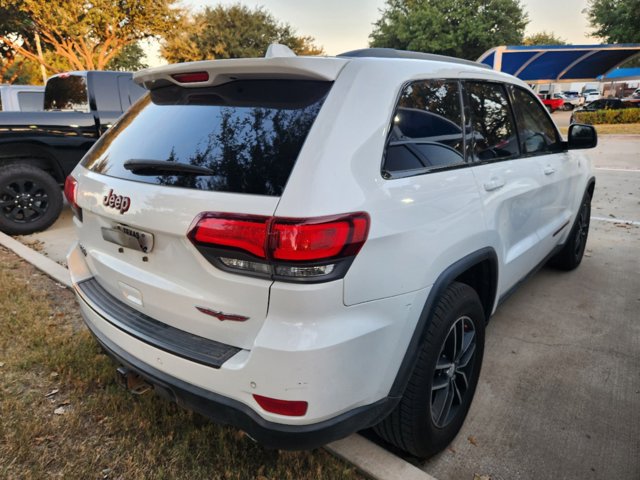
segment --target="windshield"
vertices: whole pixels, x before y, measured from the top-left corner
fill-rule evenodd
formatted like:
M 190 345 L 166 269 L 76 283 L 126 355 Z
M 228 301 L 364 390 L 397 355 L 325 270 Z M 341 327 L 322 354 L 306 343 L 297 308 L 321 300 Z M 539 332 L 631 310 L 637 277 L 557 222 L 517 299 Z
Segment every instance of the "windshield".
M 96 144 L 82 162 L 85 167 L 98 173 L 119 178 L 160 185 L 206 190 L 278 196 L 282 193 L 299 153 L 332 84 L 328 82 L 293 80 L 253 80 L 230 82 L 220 86 L 205 88 L 186 88 L 171 86 L 152 91 L 135 104 Z M 134 161 L 153 163 L 156 170 L 158 162 L 166 162 L 168 167 L 153 175 L 152 169 L 127 169 L 124 163 Z M 171 168 L 172 164 L 180 164 L 203 168 Z

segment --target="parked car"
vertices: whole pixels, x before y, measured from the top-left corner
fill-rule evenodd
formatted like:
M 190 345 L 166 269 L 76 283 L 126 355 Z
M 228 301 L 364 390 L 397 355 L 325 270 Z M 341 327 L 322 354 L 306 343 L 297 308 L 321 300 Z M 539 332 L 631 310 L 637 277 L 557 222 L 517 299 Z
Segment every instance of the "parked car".
M 561 95 L 560 97 L 555 96 L 551 97 L 547 94 L 545 95 L 540 94 L 538 95 L 542 102 L 550 113 L 554 113 L 556 111 L 560 109 L 564 109 L 564 100 Z
M 0 116 L 0 231 L 13 235 L 31 233 L 48 228 L 58 217 L 63 203 L 61 188 L 65 178 L 94 143 L 145 90 L 132 82 L 132 74 L 125 72 L 86 71 L 65 73 L 51 77 L 45 87 L 43 112 L 3 112 Z
M 598 100 L 602 98 L 602 96 L 599 91 L 600 90 L 594 89 L 587 89 L 583 91 L 583 95 L 585 99 L 585 104 Z
M 297 57 L 285 47 L 275 47 L 265 59 L 231 59 L 172 65 L 137 72 L 133 79 L 150 90 L 95 145 L 67 179 L 64 192 L 74 211 L 78 239 L 68 255 L 69 271 L 87 327 L 118 365 L 123 384 L 151 385 L 160 393 L 219 422 L 233 425 L 269 448 L 310 449 L 368 427 L 399 448 L 422 458 L 444 449 L 459 431 L 471 404 L 482 364 L 486 323 L 498 306 L 530 274 L 548 261 L 567 271 L 579 266 L 586 244 L 595 178 L 588 158 L 575 150 L 597 144 L 593 126 L 572 125 L 565 143 L 542 103 L 521 80 L 471 62 L 434 55 L 378 49 L 350 52 L 337 57 Z
M 578 92 L 567 91 L 569 92 L 562 92 L 562 97 L 564 101 L 564 110 L 571 110 L 578 107 L 584 105 L 585 100 L 583 96 Z
M 0 85 L 0 112 L 13 111 L 39 111 L 43 110 L 44 92 L 44 87 L 39 86 L 19 85 Z
M 563 91 L 562 93 L 564 94 L 566 98 L 573 99 L 578 99 L 580 105 L 584 104 L 585 100 L 583 95 L 580 92 L 576 91 Z
M 607 98 L 597 100 L 575 110 L 572 114 L 570 119 L 570 123 L 575 123 L 575 114 L 582 112 L 594 112 L 600 110 L 616 110 L 628 108 L 636 108 L 640 107 L 640 99 L 636 100 L 629 99 Z

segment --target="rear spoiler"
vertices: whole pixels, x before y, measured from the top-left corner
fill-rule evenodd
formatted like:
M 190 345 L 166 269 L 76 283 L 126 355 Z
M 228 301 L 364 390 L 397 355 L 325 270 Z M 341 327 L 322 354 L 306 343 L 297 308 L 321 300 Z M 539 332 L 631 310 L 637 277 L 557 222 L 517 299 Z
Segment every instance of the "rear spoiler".
M 329 57 L 313 57 L 277 56 L 279 57 L 212 60 L 177 64 L 142 70 L 133 74 L 133 78 L 135 82 L 150 90 L 174 84 L 186 87 L 200 87 L 220 85 L 234 80 L 261 79 L 286 79 L 334 81 L 344 66 L 349 63 L 349 59 Z

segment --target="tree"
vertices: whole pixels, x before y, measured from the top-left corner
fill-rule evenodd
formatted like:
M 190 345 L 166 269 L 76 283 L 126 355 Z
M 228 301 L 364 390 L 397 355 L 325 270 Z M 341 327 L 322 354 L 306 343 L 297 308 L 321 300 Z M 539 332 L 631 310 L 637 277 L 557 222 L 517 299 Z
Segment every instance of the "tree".
M 213 8 L 207 6 L 203 11 L 184 17 L 181 27 L 166 35 L 162 48 L 162 55 L 170 62 L 178 62 L 217 59 L 251 57 L 262 57 L 271 43 L 280 43 L 288 46 L 299 55 L 321 55 L 324 49 L 315 45 L 312 37 L 296 35 L 292 27 L 287 24 L 278 23 L 270 13 L 259 7 L 252 10 L 240 3 L 226 7 L 219 5 Z
M 111 60 L 107 66 L 107 70 L 126 71 L 135 71 L 146 68 L 149 66 L 144 62 L 145 54 L 139 43 L 132 43 L 123 48 L 118 55 Z
M 567 43 L 563 38 L 558 37 L 552 32 L 541 31 L 524 37 L 523 44 L 528 46 L 543 45 L 566 45 Z
M 590 24 L 596 30 L 592 33 L 598 37 L 602 38 L 606 43 L 636 43 L 640 42 L 640 0 L 590 0 L 587 9 L 587 14 Z
M 0 0 L 0 18 L 15 18 L 14 28 L 4 28 L 0 33 L 0 42 L 6 47 L 27 59 L 41 63 L 51 71 L 56 72 L 62 71 L 51 60 L 38 55 L 33 42 L 34 34 L 39 34 L 44 48 L 71 68 L 81 70 L 102 70 L 127 47 L 142 39 L 164 34 L 174 28 L 180 11 L 173 7 L 177 0 L 90 0 L 49 0 L 45 2 L 41 0 Z
M 25 74 L 28 78 L 28 72 L 34 69 L 29 69 L 28 61 L 15 50 L 11 45 L 0 42 L 0 83 L 11 83 L 23 81 Z M 0 38 L 8 34 L 14 33 L 25 38 L 25 41 L 30 41 L 29 33 L 26 27 L 26 22 L 27 18 L 15 7 L 0 9 Z
M 474 60 L 487 50 L 497 45 L 521 44 L 528 19 L 519 0 L 387 0 L 382 16 L 374 25 L 374 29 L 370 36 L 370 46 L 419 51 L 447 55 Z

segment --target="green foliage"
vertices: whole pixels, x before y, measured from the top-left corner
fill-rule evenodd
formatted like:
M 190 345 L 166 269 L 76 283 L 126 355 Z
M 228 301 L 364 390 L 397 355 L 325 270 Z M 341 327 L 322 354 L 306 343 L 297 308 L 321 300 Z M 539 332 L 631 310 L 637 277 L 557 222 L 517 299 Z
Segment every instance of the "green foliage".
M 593 112 L 575 112 L 575 119 L 577 123 L 583 123 L 595 125 L 598 124 L 625 124 L 640 123 L 640 108 L 625 108 L 627 109 L 605 110 L 601 110 Z
M 370 36 L 370 47 L 383 47 L 434 53 L 475 60 L 487 50 L 495 46 L 522 43 L 524 31 L 528 18 L 519 0 L 387 0 L 386 5 L 381 17 L 374 25 L 374 29 Z
M 182 26 L 166 35 L 162 48 L 162 55 L 170 62 L 178 62 L 214 59 L 253 57 L 262 57 L 271 43 L 280 43 L 288 46 L 299 55 L 319 55 L 323 53 L 322 48 L 315 46 L 313 37 L 297 36 L 291 26 L 279 23 L 269 12 L 259 7 L 253 10 L 241 4 L 236 4 L 227 7 L 220 5 L 213 8 L 207 6 L 203 11 L 184 17 Z
M 590 23 L 594 30 L 593 34 L 608 43 L 640 43 L 640 0 L 590 0 L 587 11 L 587 15 Z
M 528 46 L 541 45 L 565 45 L 567 44 L 566 40 L 556 36 L 553 32 L 542 31 L 542 32 L 535 33 L 524 37 L 523 44 Z
M 177 0 L 90 0 L 46 0 L 0 0 L 0 33 L 0 42 L 32 61 L 43 63 L 51 72 L 60 71 L 54 65 L 38 56 L 32 39 L 36 32 L 40 35 L 44 50 L 55 53 L 56 57 L 62 58 L 72 69 L 104 69 L 123 49 L 139 40 L 165 34 L 175 27 L 179 10 L 173 7 Z
M 137 43 L 133 43 L 124 47 L 117 56 L 110 61 L 107 66 L 107 70 L 124 71 L 135 71 L 149 67 L 143 60 L 145 59 L 145 54 L 141 46 Z

